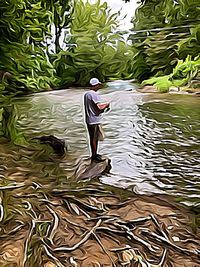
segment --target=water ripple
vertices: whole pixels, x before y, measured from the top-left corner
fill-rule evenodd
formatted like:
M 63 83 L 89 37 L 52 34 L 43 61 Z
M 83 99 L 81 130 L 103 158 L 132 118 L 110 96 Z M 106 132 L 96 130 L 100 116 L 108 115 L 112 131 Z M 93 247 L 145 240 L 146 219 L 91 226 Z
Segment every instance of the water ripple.
M 112 165 L 111 173 L 102 177 L 102 182 L 125 188 L 131 188 L 139 193 L 164 192 L 184 199 L 188 202 L 199 202 L 200 176 L 200 134 L 199 121 L 200 115 L 199 102 L 200 98 L 184 95 L 146 95 L 138 93 L 135 91 L 126 91 L 126 88 L 135 88 L 126 82 L 120 88 L 120 82 L 116 82 L 117 90 L 114 81 L 103 91 L 103 98 L 111 102 L 111 111 L 104 115 L 104 128 L 106 136 L 105 141 L 100 144 L 100 152 L 110 157 Z M 62 163 L 61 165 L 65 171 L 73 168 L 75 160 L 84 156 L 89 156 L 88 137 L 85 128 L 83 117 L 83 108 L 82 101 L 84 90 L 73 89 L 34 95 L 29 98 L 25 98 L 23 102 L 18 103 L 18 107 L 21 115 L 19 121 L 19 125 L 27 136 L 39 136 L 47 134 L 53 134 L 66 140 L 69 146 L 69 151 L 67 157 L 68 162 Z

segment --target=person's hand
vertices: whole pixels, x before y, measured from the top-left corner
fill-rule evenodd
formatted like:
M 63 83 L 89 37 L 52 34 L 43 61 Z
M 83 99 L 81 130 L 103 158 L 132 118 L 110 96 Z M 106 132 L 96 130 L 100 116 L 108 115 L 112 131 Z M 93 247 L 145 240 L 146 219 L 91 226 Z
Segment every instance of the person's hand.
M 110 103 L 108 101 L 107 106 L 105 109 L 106 112 L 110 110 Z

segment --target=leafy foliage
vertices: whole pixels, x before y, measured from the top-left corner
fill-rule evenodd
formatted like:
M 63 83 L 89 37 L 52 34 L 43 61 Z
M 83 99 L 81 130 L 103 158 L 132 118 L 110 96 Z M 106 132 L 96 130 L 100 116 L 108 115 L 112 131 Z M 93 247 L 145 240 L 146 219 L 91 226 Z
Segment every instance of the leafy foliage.
M 102 3 L 98 0 L 95 4 L 91 4 L 88 2 L 85 3 L 81 0 L 76 2 L 72 16 L 72 21 L 70 35 L 67 35 L 65 40 L 67 48 L 66 50 L 59 53 L 54 63 L 58 75 L 61 79 L 63 84 L 70 83 L 74 83 L 82 85 L 86 85 L 91 76 L 96 76 L 103 81 L 108 78 L 128 78 L 131 72 L 131 59 L 134 54 L 117 31 L 117 18 L 118 14 L 112 14 L 110 9 L 108 7 L 106 2 Z
M 5 101 L 4 95 L 12 95 L 20 92 L 20 93 L 34 92 L 54 87 L 58 84 L 58 80 L 55 76 L 55 71 L 52 64 L 50 63 L 48 55 L 48 41 L 52 45 L 53 41 L 52 32 L 52 27 L 57 27 L 58 24 L 65 29 L 70 14 L 66 12 L 69 10 L 68 1 L 60 0 L 56 1 L 52 0 L 43 1 L 29 0 L 8 0 L 0 2 L 0 33 L 1 37 L 0 42 L 0 100 L 2 101 L 1 106 L 1 121 L 0 119 L 1 133 L 10 141 L 12 141 L 16 144 L 24 144 L 25 140 L 21 132 L 16 127 L 17 115 L 17 111 L 13 105 Z M 59 46 L 56 42 L 59 38 L 60 31 L 56 36 L 55 45 Z M 55 19 L 59 16 L 59 20 Z
M 69 14 L 66 12 L 69 10 L 68 1 L 61 0 L 56 2 L 52 0 L 51 1 L 19 0 L 10 0 L 6 1 L 2 1 L 0 5 L 0 33 L 2 37 L 0 41 L 0 71 L 3 73 L 7 72 L 10 73 L 9 79 L 0 79 L 0 89 L 2 93 L 6 94 L 20 89 L 24 92 L 37 91 L 47 89 L 56 85 L 58 81 L 55 77 L 55 71 L 49 60 L 47 50 L 44 46 L 48 47 L 47 42 L 49 41 L 52 45 L 52 27 L 59 23 L 59 26 L 65 28 L 68 21 Z M 63 15 L 63 18 L 58 21 L 56 20 L 56 16 L 60 16 Z M 61 4 L 66 4 L 66 6 L 62 8 Z M 57 39 L 60 39 L 57 34 Z
M 173 71 L 170 75 L 155 77 L 153 77 L 144 81 L 143 82 L 144 85 L 147 84 L 155 85 L 161 92 L 166 92 L 172 86 L 180 87 L 186 84 L 190 84 L 191 80 L 195 78 L 199 71 L 200 67 L 200 58 L 198 57 L 194 60 L 192 60 L 190 54 L 186 59 L 185 61 L 181 60 L 179 60 L 176 66 L 173 70 Z
M 143 0 L 137 9 L 135 18 L 132 20 L 133 26 L 132 33 L 129 37 L 132 41 L 133 48 L 135 52 L 134 59 L 135 66 L 133 70 L 134 76 L 140 80 L 142 80 L 152 76 L 166 76 L 166 77 L 172 73 L 179 60 L 186 60 L 187 56 L 190 55 L 192 60 L 199 55 L 200 49 L 200 30 L 198 21 L 200 16 L 200 2 L 197 0 L 189 0 L 175 1 L 171 0 L 155 1 Z M 167 87 L 168 81 L 164 87 Z

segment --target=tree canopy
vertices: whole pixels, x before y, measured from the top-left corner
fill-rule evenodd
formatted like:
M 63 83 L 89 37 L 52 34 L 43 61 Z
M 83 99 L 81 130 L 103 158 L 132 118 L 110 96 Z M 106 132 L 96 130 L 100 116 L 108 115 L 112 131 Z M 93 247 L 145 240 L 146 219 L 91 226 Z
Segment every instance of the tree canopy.
M 91 4 L 88 2 L 84 3 L 82 0 L 78 0 L 75 4 L 73 13 L 72 14 L 72 21 L 70 29 L 70 33 L 66 35 L 65 42 L 67 49 L 60 52 L 55 61 L 55 67 L 59 76 L 60 76 L 63 83 L 74 83 L 84 85 L 88 84 L 89 77 L 96 76 L 103 81 L 109 78 L 125 78 L 130 75 L 127 70 L 128 66 L 131 64 L 132 52 L 130 47 L 125 42 L 122 35 L 116 32 L 118 23 L 117 19 L 118 13 L 112 14 L 112 13 L 106 2 L 102 3 L 98 0 L 95 4 Z
M 173 74 L 177 68 L 180 68 L 180 64 L 183 64 L 182 68 L 190 62 L 192 66 L 196 64 L 200 51 L 200 29 L 199 25 L 200 9 L 200 4 L 198 0 L 185 0 L 181 1 L 165 0 L 161 1 L 147 0 L 141 2 L 140 6 L 136 9 L 135 16 L 132 21 L 133 25 L 132 32 L 129 38 L 131 39 L 134 52 L 133 61 L 134 59 L 134 76 L 140 80 L 153 76 L 163 76 Z M 194 74 L 187 78 L 179 76 L 179 85 L 185 84 L 196 75 L 198 75 L 198 71 L 195 70 Z M 167 89 L 170 83 L 164 85 Z M 198 69 L 198 62 L 196 66 Z M 164 77 L 162 81 L 166 80 Z M 148 80 L 149 82 L 153 80 Z
M 0 90 L 1 94 L 7 94 L 19 92 L 35 92 L 52 88 L 64 88 L 69 85 L 86 85 L 92 76 L 96 76 L 103 81 L 110 79 L 121 79 L 136 78 L 140 81 L 154 77 L 161 77 L 168 76 L 173 80 L 175 69 L 180 68 L 180 64 L 186 65 L 190 63 L 196 66 L 194 72 L 190 71 L 189 78 L 179 76 L 180 84 L 188 83 L 193 78 L 198 75 L 198 58 L 200 50 L 200 28 L 199 24 L 200 10 L 200 4 L 198 0 L 184 0 L 180 1 L 168 0 L 159 1 L 153 0 L 140 0 L 140 4 L 133 15 L 131 33 L 128 39 L 132 42 L 131 46 L 125 40 L 124 33 L 119 31 L 119 13 L 113 14 L 107 3 L 99 0 L 92 4 L 88 1 L 58 0 L 39 1 L 33 0 L 9 0 L 0 2 Z

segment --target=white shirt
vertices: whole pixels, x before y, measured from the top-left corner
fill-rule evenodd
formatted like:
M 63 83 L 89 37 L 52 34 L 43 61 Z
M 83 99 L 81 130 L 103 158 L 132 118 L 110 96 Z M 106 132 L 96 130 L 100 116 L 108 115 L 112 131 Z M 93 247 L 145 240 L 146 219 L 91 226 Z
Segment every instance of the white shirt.
M 84 96 L 84 101 L 85 113 L 85 117 L 86 123 L 91 125 L 96 124 L 100 124 L 102 119 L 102 112 L 98 109 L 97 104 L 102 102 L 100 95 L 95 91 L 93 90 L 89 90 L 91 91 L 86 92 Z

